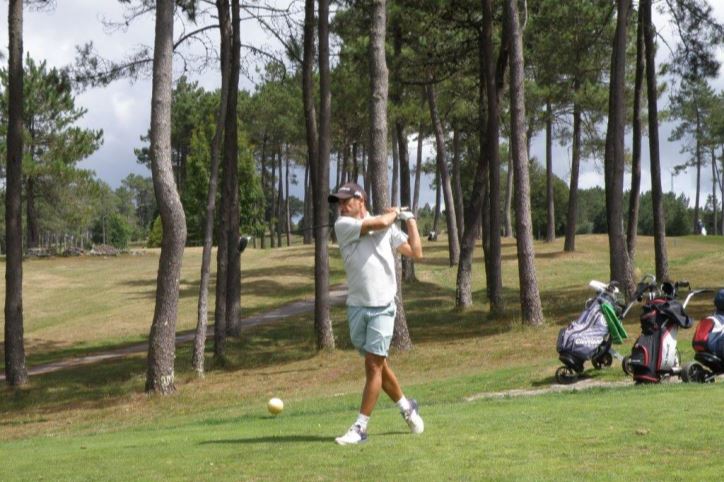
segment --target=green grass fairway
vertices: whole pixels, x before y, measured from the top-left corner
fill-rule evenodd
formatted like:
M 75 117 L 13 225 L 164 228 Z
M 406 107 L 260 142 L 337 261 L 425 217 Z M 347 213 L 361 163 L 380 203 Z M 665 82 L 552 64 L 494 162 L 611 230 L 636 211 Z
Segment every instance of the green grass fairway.
M 355 420 L 364 379 L 362 360 L 349 343 L 343 306 L 335 306 L 331 313 L 337 345 L 335 352 L 315 353 L 312 313 L 257 327 L 228 342 L 228 361 L 222 369 L 207 359 L 207 377 L 197 380 L 191 369 L 189 344 L 177 348 L 175 396 L 145 396 L 145 354 L 32 377 L 28 386 L 18 390 L 0 387 L 0 480 L 418 480 L 719 480 L 724 468 L 724 454 L 718 413 L 724 397 L 724 381 L 701 386 L 670 382 L 656 386 L 617 386 L 521 397 L 487 398 L 481 395 L 515 389 L 541 390 L 549 387 L 559 364 L 554 346 L 558 330 L 578 315 L 591 291 L 586 285 L 591 278 L 605 281 L 609 273 L 606 236 L 579 236 L 577 253 L 562 253 L 562 241 L 536 244 L 538 278 L 547 325 L 533 329 L 520 325 L 514 241 L 505 240 L 503 251 L 504 315 L 488 318 L 479 249 L 474 265 L 474 307 L 463 312 L 454 308 L 456 268 L 447 267 L 446 240 L 424 244 L 426 260 L 416 265 L 418 281 L 404 286 L 406 314 L 415 349 L 389 358 L 407 395 L 419 400 L 427 428 L 421 436 L 410 435 L 395 407 L 383 394 L 370 422 L 368 443 L 354 447 L 337 447 L 333 441 Z M 29 366 L 135 342 L 146 338 L 152 317 L 158 254 L 151 251 L 144 256 L 101 259 L 89 258 L 32 260 L 26 263 L 24 306 Z M 299 245 L 275 250 L 250 249 L 243 254 L 243 313 L 253 314 L 313 294 L 312 247 Z M 689 280 L 694 288 L 723 286 L 724 240 L 720 237 L 668 239 L 672 277 Z M 178 329 L 194 328 L 200 251 L 189 248 L 185 253 Z M 598 382 L 626 381 L 617 360 L 611 368 L 595 371 L 587 362 L 585 378 Z M 642 274 L 653 270 L 652 239 L 639 238 L 638 269 Z M 616 349 L 626 355 L 639 331 L 636 307 L 624 323 L 631 338 Z M 689 313 L 697 319 L 713 310 L 709 294 L 692 302 Z M 678 339 L 682 361 L 692 360 L 691 330 L 682 330 Z M 275 417 L 266 412 L 266 401 L 275 395 L 285 400 L 285 412 Z M 336 248 L 330 249 L 333 284 L 344 280 Z
M 621 480 L 719 480 L 724 453 L 713 407 L 719 406 L 724 393 L 724 385 L 639 387 L 499 400 L 463 401 L 455 389 L 462 385 L 475 388 L 475 377 L 449 384 L 443 381 L 414 386 L 416 394 L 428 402 L 422 409 L 428 429 L 420 437 L 406 433 L 406 426 L 390 403 L 383 403 L 373 417 L 368 443 L 357 447 L 337 447 L 331 440 L 347 427 L 358 401 L 356 395 L 288 400 L 285 412 L 275 418 L 266 413 L 262 399 L 252 404 L 231 404 L 197 414 L 173 412 L 167 417 L 118 429 L 90 416 L 83 427 L 5 442 L 0 445 L 1 480 L 452 480 L 519 479 L 571 480 L 594 479 Z M 432 398 L 435 392 L 447 394 L 442 400 Z

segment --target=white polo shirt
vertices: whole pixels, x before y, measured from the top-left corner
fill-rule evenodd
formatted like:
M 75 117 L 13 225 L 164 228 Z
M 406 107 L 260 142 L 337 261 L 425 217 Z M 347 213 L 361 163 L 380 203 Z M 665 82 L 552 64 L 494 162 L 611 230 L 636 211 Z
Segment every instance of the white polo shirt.
M 408 240 L 408 236 L 404 233 L 394 224 L 385 230 L 376 231 L 360 236 L 362 219 L 345 216 L 340 216 L 335 223 L 334 228 L 347 275 L 348 292 L 347 305 L 352 306 L 386 306 L 393 301 L 397 290 L 395 271 L 395 263 L 393 251 Z

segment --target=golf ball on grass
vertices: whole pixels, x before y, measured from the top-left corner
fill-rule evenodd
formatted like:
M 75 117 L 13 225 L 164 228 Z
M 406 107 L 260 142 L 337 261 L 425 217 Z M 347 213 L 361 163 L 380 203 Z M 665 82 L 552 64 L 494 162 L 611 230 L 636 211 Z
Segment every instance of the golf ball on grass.
M 270 413 L 274 415 L 277 415 L 283 411 L 284 405 L 283 401 L 280 399 L 275 397 L 270 399 L 267 404 L 267 408 Z

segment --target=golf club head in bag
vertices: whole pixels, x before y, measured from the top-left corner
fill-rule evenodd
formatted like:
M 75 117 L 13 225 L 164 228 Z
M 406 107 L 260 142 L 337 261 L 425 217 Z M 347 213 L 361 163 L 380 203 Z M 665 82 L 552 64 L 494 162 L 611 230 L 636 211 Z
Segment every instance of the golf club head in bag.
M 241 236 L 239 240 L 238 246 L 238 250 L 240 254 L 243 253 L 252 237 L 250 236 Z

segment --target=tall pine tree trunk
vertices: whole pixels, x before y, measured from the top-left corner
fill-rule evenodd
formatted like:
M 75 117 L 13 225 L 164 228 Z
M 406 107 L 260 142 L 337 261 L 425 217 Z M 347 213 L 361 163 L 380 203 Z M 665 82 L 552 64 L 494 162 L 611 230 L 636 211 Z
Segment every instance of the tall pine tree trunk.
M 440 177 L 440 189 L 444 198 L 447 230 L 448 238 L 449 260 L 450 266 L 456 265 L 459 261 L 459 239 L 457 231 L 457 224 L 455 210 L 455 203 L 453 199 L 451 182 L 447 167 L 444 137 L 442 123 L 439 117 L 435 90 L 433 84 L 428 84 L 426 87 L 431 119 L 436 140 L 436 149 L 437 167 Z
M 650 168 L 651 175 L 654 233 L 656 276 L 659 280 L 668 279 L 669 270 L 666 243 L 666 221 L 663 203 L 663 193 L 661 181 L 661 169 L 659 149 L 657 90 L 655 62 L 655 51 L 654 28 L 651 15 L 651 0 L 642 0 L 639 5 L 644 14 L 644 39 L 646 55 L 646 67 L 649 133 Z
M 524 65 L 522 35 L 519 24 L 517 4 L 517 0 L 506 0 L 506 14 L 509 27 L 511 47 L 510 52 L 510 77 L 511 133 L 512 155 L 515 171 L 516 200 L 515 204 L 518 265 L 520 287 L 521 315 L 524 323 L 532 325 L 540 325 L 544 322 L 537 281 L 533 243 L 530 203 L 530 192 L 527 149 L 526 144 L 524 74 Z
M 219 221 L 217 231 L 218 246 L 217 249 L 217 264 L 216 277 L 214 323 L 214 359 L 216 363 L 222 365 L 225 363 L 226 327 L 227 292 L 228 250 L 228 244 L 226 243 L 225 220 L 228 216 L 228 207 L 224 200 L 225 193 L 222 192 L 220 203 Z
M 481 216 L 487 191 L 486 186 L 486 175 L 489 169 L 487 153 L 487 135 L 490 118 L 487 114 L 485 97 L 488 93 L 489 56 L 492 52 L 491 37 L 492 27 L 491 0 L 481 0 L 481 9 L 483 13 L 483 23 L 478 38 L 479 83 L 478 84 L 478 109 L 481 121 L 478 126 L 479 144 L 479 153 L 470 200 L 465 213 L 465 227 L 460 246 L 460 256 L 456 281 L 456 307 L 465 308 L 473 304 L 472 293 L 472 264 L 476 238 L 481 225 L 484 221 Z M 495 88 L 491 91 L 495 94 Z
M 577 223 L 578 207 L 578 187 L 580 167 L 581 151 L 581 123 L 582 117 L 580 104 L 574 101 L 573 110 L 573 139 L 572 148 L 571 175 L 569 187 L 569 201 L 567 213 L 566 231 L 566 235 L 564 243 L 564 251 L 569 252 L 575 251 L 575 240 Z
M 362 147 L 362 158 L 363 180 L 363 187 L 366 193 L 370 194 L 370 172 L 368 167 L 367 156 L 367 151 L 365 148 L 365 144 Z
M 719 232 L 718 229 L 718 221 L 716 215 L 717 209 L 716 188 L 717 190 L 716 179 L 716 153 L 713 147 L 711 149 L 711 186 L 712 208 L 712 218 L 713 228 L 711 234 L 715 235 Z
M 291 217 L 290 206 L 289 185 L 290 163 L 290 159 L 288 153 L 285 160 L 285 194 L 286 192 L 284 209 L 285 213 L 285 226 L 286 242 L 288 248 L 291 244 Z
M 453 128 L 453 137 L 452 174 L 453 197 L 455 202 L 456 224 L 458 235 L 458 243 L 462 243 L 462 237 L 464 230 L 464 212 L 463 205 L 464 203 L 462 189 L 460 158 L 460 132 L 458 128 Z
M 441 210 L 441 188 L 440 175 L 439 171 L 436 166 L 434 185 L 435 184 L 436 193 L 434 209 L 432 230 L 436 235 L 439 234 L 439 221 Z
M 320 104 L 317 159 L 315 164 L 314 180 L 315 210 L 314 214 L 315 226 L 315 323 L 316 345 L 318 350 L 333 350 L 335 346 L 330 316 L 328 246 L 328 215 L 329 171 L 331 132 L 331 80 L 329 62 L 329 0 L 319 0 L 319 15 L 318 26 L 319 48 Z M 314 2 L 307 0 L 305 4 L 305 56 L 310 70 L 313 59 L 313 38 L 307 27 L 307 23 L 313 23 L 314 15 Z M 309 97 L 313 100 L 310 80 Z M 311 46 L 307 46 L 308 41 L 312 42 Z M 309 119 L 306 124 L 309 128 Z M 311 75 L 311 69 L 307 75 Z
M 609 92 L 609 114 L 606 139 L 605 158 L 605 177 L 606 207 L 608 226 L 610 266 L 610 279 L 617 281 L 627 295 L 631 295 L 635 290 L 623 226 L 623 206 L 624 140 L 626 118 L 625 111 L 625 60 L 627 19 L 630 8 L 630 0 L 617 0 L 617 24 L 613 43 Z
M 198 376 L 204 376 L 204 357 L 208 319 L 208 291 L 213 238 L 214 217 L 218 182 L 218 175 L 223 135 L 228 104 L 230 69 L 231 27 L 227 0 L 216 0 L 220 28 L 221 62 L 221 91 L 214 136 L 212 140 L 210 174 L 206 208 L 206 217 L 204 227 L 204 233 L 196 330 L 194 340 L 194 350 L 192 358 L 192 365 Z
M 359 173 L 359 166 L 357 148 L 358 150 L 358 144 L 355 140 L 352 145 L 352 182 L 358 183 Z
M 186 237 L 185 215 L 175 183 L 171 161 L 171 125 L 173 34 L 174 0 L 158 0 L 156 4 L 156 20 L 153 68 L 151 124 L 151 144 L 152 176 L 163 229 L 161 249 L 157 279 L 156 300 L 154 315 L 149 338 L 148 365 L 145 391 L 166 394 L 174 392 L 175 331 L 178 305 L 181 264 Z
M 396 144 L 399 155 L 400 206 L 411 207 L 411 194 L 410 175 L 409 156 L 405 122 L 401 115 L 395 121 L 395 130 L 393 136 L 393 144 Z M 401 107 L 401 101 L 404 88 L 401 80 L 400 67 L 402 44 L 402 33 L 400 15 L 396 15 L 392 23 L 394 62 L 393 74 L 394 78 L 394 87 L 391 97 L 392 103 L 397 107 Z M 414 260 L 407 257 L 402 257 L 402 279 L 407 282 L 415 280 Z M 402 223 L 402 230 L 407 234 L 407 223 Z
M 422 158 L 423 136 L 423 124 L 421 120 L 418 129 L 418 134 L 416 154 L 417 155 L 416 160 L 415 174 L 413 194 L 412 209 L 416 216 L 417 216 L 419 208 L 419 202 L 420 186 L 422 171 Z
M 405 133 L 405 126 L 402 120 L 398 119 L 395 126 L 396 130 L 396 138 L 400 154 L 400 206 L 411 206 L 410 174 L 409 163 L 409 155 L 407 145 L 407 137 Z M 403 257 L 402 262 L 402 277 L 404 281 L 412 281 L 416 280 L 414 262 L 411 258 Z M 406 223 L 403 223 L 403 231 L 407 229 Z
M 342 184 L 344 181 L 343 182 L 342 171 L 343 173 L 342 166 L 342 162 L 340 153 L 338 151 L 337 156 L 336 181 L 335 186 L 335 190 L 339 188 Z
M 716 157 L 715 150 L 712 146 L 711 151 L 712 180 L 712 188 L 713 210 L 713 235 L 717 235 L 718 231 L 717 206 L 717 192 L 716 169 Z
M 396 137 L 394 133 L 392 136 L 393 140 L 390 144 L 392 151 L 392 177 L 390 189 L 391 190 L 390 197 L 390 206 L 402 206 L 399 202 L 399 154 L 398 143 L 393 139 Z
M 304 185 L 304 193 L 303 222 L 302 226 L 303 232 L 303 244 L 307 245 L 312 243 L 313 234 L 312 225 L 313 221 L 312 218 L 312 209 L 310 173 L 310 161 L 309 158 L 305 166 Z
M 553 140 L 552 132 L 553 116 L 552 107 L 549 99 L 546 103 L 546 212 L 547 216 L 546 231 L 546 242 L 550 243 L 555 241 L 555 207 L 554 202 L 552 146 Z
M 277 244 L 278 248 L 282 246 L 282 228 L 284 217 L 283 207 L 284 203 L 284 188 L 282 171 L 283 165 L 283 158 L 280 151 L 278 168 L 279 172 L 278 187 L 278 193 L 275 214 L 277 221 L 276 226 Z
M 718 183 L 720 190 L 720 198 L 722 202 L 721 217 L 720 222 L 721 230 L 721 234 L 724 235 L 724 173 L 724 148 L 722 148 L 722 153 L 720 159 L 720 164 L 717 168 L 717 177 Z
M 369 45 L 370 91 L 369 105 L 370 117 L 370 138 L 368 168 L 370 174 L 372 203 L 371 211 L 376 214 L 380 214 L 387 205 L 387 130 L 388 71 L 385 56 L 386 8 L 386 2 L 382 0 L 372 0 L 370 12 L 370 41 Z
M 275 230 L 275 223 L 276 189 L 275 185 L 276 181 L 276 167 L 277 165 L 276 156 L 279 155 L 276 149 L 272 151 L 271 164 L 271 173 L 269 187 L 268 213 L 270 240 L 270 245 L 273 249 L 276 245 Z
M 8 66 L 8 102 L 7 149 L 5 207 L 6 250 L 4 347 L 5 379 L 9 386 L 20 386 L 27 383 L 28 377 L 25 359 L 22 296 L 23 271 L 22 266 L 22 216 L 21 212 L 23 131 L 23 108 L 24 104 L 23 83 L 23 0 L 10 0 L 8 10 L 9 59 Z
M 696 120 L 695 132 L 696 138 L 695 158 L 696 166 L 696 188 L 694 214 L 694 231 L 696 234 L 700 234 L 698 227 L 698 222 L 700 218 L 700 202 L 701 180 L 702 151 L 701 144 L 702 129 L 701 126 L 701 116 L 698 104 L 695 112 Z
M 486 140 L 485 145 L 488 161 L 488 216 L 489 222 L 488 249 L 485 262 L 488 288 L 487 290 L 491 313 L 495 315 L 500 314 L 504 311 L 504 303 L 502 291 L 501 246 L 500 229 L 501 222 L 500 207 L 500 172 L 499 133 L 500 97 L 502 93 L 502 78 L 505 74 L 505 59 L 510 48 L 510 37 L 505 37 L 499 49 L 497 64 L 494 60 L 492 44 L 493 16 L 491 1 L 485 0 L 484 11 L 484 35 L 491 42 L 484 42 L 485 74 L 487 107 Z
M 385 53 L 386 19 L 386 0 L 372 0 L 370 12 L 370 39 L 369 46 L 370 92 L 369 110 L 370 120 L 370 139 L 368 168 L 370 172 L 371 188 L 373 200 L 373 212 L 380 215 L 385 208 L 389 206 L 387 168 L 387 139 L 388 135 L 387 114 L 387 108 L 389 87 L 387 63 Z M 393 333 L 392 346 L 400 350 L 408 350 L 413 347 L 409 335 L 402 293 L 401 264 L 400 255 L 395 252 L 395 268 L 397 283 L 397 290 L 395 298 L 397 309 Z
M 486 91 L 485 74 L 485 68 L 484 43 L 488 41 L 485 35 L 488 19 L 485 8 L 486 0 L 482 0 L 483 14 L 483 28 L 479 35 L 478 42 L 479 66 L 478 105 L 481 120 L 478 131 L 480 147 L 470 199 L 464 214 L 465 227 L 460 242 L 460 254 L 456 282 L 456 307 L 465 309 L 473 304 L 472 291 L 472 275 L 473 257 L 477 235 L 482 222 L 483 199 L 485 195 L 485 177 L 487 170 L 487 159 L 485 153 L 486 124 L 482 122 L 484 118 L 484 96 Z
M 260 163 L 260 175 L 261 181 L 262 193 L 266 193 L 267 186 L 266 173 L 266 163 L 267 149 L 268 137 L 265 131 L 262 142 L 261 156 Z M 260 232 L 261 249 L 265 249 L 265 234 L 262 228 Z M 266 210 L 263 215 L 266 216 Z M 306 200 L 305 205 L 306 207 Z
M 238 248 L 240 223 L 238 162 L 239 154 L 238 127 L 238 116 L 237 111 L 240 62 L 240 12 L 239 0 L 231 0 L 232 35 L 231 66 L 230 83 L 225 133 L 225 145 L 227 170 L 225 170 L 225 183 L 228 195 L 229 205 L 226 237 L 228 262 L 227 268 L 226 323 L 227 335 L 239 336 L 241 330 L 240 299 L 241 288 L 240 271 L 240 254 Z
M 637 19 L 636 67 L 635 74 L 632 131 L 632 155 L 631 178 L 631 187 L 629 199 L 629 211 L 627 231 L 627 249 L 631 263 L 635 260 L 640 202 L 641 164 L 641 138 L 642 134 L 641 119 L 641 100 L 643 95 L 644 59 L 643 16 L 641 7 L 639 9 Z
M 511 209 L 512 211 L 513 185 L 514 170 L 512 164 L 512 160 L 509 156 L 508 163 L 508 170 L 506 176 L 506 188 L 504 210 L 504 236 L 508 238 L 513 237 L 512 218 Z
M 720 192 L 720 198 L 722 201 L 721 217 L 720 220 L 721 234 L 724 235 L 724 175 L 722 174 L 724 170 L 724 148 L 722 148 L 722 153 L 720 159 L 720 166 L 715 165 L 715 169 L 716 177 Z
M 29 175 L 26 182 L 26 213 L 27 235 L 27 249 L 36 248 L 38 245 L 39 239 L 38 214 L 36 206 L 35 178 Z
M 699 106 L 697 104 L 696 109 L 696 186 L 696 196 L 694 200 L 694 233 L 699 234 L 697 227 L 696 227 L 701 216 L 699 213 L 699 199 L 701 196 L 701 159 L 702 155 L 701 150 L 701 114 L 699 110 Z

